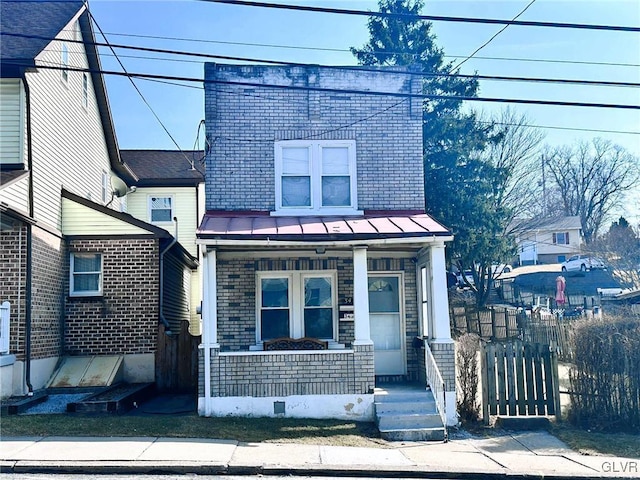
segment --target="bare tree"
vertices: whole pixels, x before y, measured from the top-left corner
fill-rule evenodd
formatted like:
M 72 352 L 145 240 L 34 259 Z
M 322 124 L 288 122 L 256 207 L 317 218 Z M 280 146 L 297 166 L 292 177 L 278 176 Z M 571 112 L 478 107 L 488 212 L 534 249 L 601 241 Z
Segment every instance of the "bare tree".
M 598 138 L 589 143 L 580 143 L 573 147 L 559 147 L 545 152 L 545 167 L 550 173 L 550 179 L 562 204 L 563 214 L 567 216 L 580 216 L 585 242 L 590 243 L 596 236 L 603 224 L 622 200 L 626 192 L 635 187 L 640 177 L 640 170 L 638 159 L 622 148 L 602 139 Z
M 497 193 L 495 200 L 501 207 L 509 211 L 508 225 L 505 225 L 505 233 L 510 234 L 509 228 L 513 227 L 515 218 L 527 218 L 533 215 L 541 213 L 541 189 L 542 185 L 540 181 L 541 167 L 540 145 L 544 137 L 543 133 L 530 126 L 527 116 L 519 113 L 508 107 L 491 120 L 496 124 L 497 133 L 494 140 L 483 153 L 486 160 L 503 173 L 499 179 L 501 183 L 496 189 Z
M 624 217 L 620 217 L 617 221 L 613 222 L 607 232 L 599 237 L 590 244 L 589 251 L 595 255 L 602 257 L 606 262 L 614 277 L 618 279 L 623 287 L 634 289 L 640 288 L 640 229 L 630 225 Z

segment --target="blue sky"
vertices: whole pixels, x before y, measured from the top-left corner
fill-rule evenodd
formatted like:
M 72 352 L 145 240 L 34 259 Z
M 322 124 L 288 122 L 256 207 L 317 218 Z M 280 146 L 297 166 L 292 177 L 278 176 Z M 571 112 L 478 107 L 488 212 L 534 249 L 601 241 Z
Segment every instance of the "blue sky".
M 164 1 L 90 0 L 90 9 L 110 42 L 214 54 L 320 64 L 353 65 L 356 59 L 347 51 L 350 46 L 362 46 L 368 39 L 365 17 L 226 5 L 190 0 Z M 640 34 L 599 31 L 510 26 L 479 53 L 478 57 L 557 60 L 561 63 L 471 59 L 462 66 L 462 73 L 496 75 L 640 82 Z M 128 81 L 120 77 L 107 77 L 106 81 L 120 148 L 175 148 L 174 144 Z M 203 90 L 136 80 L 138 86 L 182 150 L 193 148 L 199 123 L 203 116 Z M 640 2 L 607 0 L 536 0 L 519 19 L 526 20 L 640 26 Z M 640 105 L 640 89 L 567 85 L 482 81 L 480 96 L 628 104 Z M 640 132 L 640 110 L 520 105 L 511 107 L 527 115 L 532 125 Z M 531 0 L 489 1 L 428 0 L 422 14 L 510 19 L 522 10 Z M 432 29 L 446 55 L 467 56 L 492 36 L 502 26 L 435 22 Z M 192 58 L 171 57 L 128 50 L 117 50 L 128 71 L 202 78 L 203 63 Z M 640 157 L 640 135 L 544 129 L 546 143 L 552 146 L 570 144 L 598 136 L 610 140 Z M 299 4 L 377 11 L 377 2 L 366 0 L 307 1 Z M 103 48 L 102 64 L 107 71 L 120 69 L 110 53 Z M 474 103 L 473 108 L 489 113 L 504 109 L 506 105 Z M 568 62 L 604 62 L 636 65 L 625 66 L 577 64 Z M 218 42 L 229 42 L 309 48 L 262 47 Z M 629 203 L 640 204 L 640 195 L 635 195 Z M 173 39 L 141 38 L 145 35 Z M 156 57 L 152 59 L 133 58 L 129 56 Z

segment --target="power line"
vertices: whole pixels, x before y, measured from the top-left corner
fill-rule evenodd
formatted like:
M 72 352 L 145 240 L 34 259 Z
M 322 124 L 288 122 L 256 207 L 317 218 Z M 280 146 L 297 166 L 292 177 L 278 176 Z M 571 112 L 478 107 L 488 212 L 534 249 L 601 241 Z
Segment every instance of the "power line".
M 131 76 L 127 75 L 127 77 L 145 104 L 168 136 L 184 157 L 191 165 L 193 169 L 193 163 L 182 150 L 173 136 L 152 107 L 136 84 Z M 124 65 L 117 55 L 113 47 L 109 43 L 101 28 L 98 24 L 94 16 L 88 11 L 89 15 L 93 20 L 94 23 L 105 41 L 105 42 L 112 52 L 123 71 L 126 75 L 128 73 Z
M 456 65 L 452 67 L 452 71 L 454 67 L 459 71 L 460 67 L 466 62 L 470 59 L 474 57 L 476 53 L 477 53 L 488 45 L 497 37 L 511 25 L 507 24 L 496 33 L 467 57 Z M 530 8 L 536 0 L 531 0 L 529 4 L 516 15 L 512 20 L 514 22 L 518 18 Z
M 110 32 L 106 32 L 107 35 L 114 36 L 137 38 L 203 43 L 270 48 L 293 49 L 300 50 L 321 51 L 350 53 L 350 49 L 290 45 L 240 42 L 214 40 L 180 37 L 133 34 Z M 505 61 L 529 62 L 552 63 L 605 66 L 628 67 L 640 67 L 640 64 L 613 62 L 602 62 L 573 60 L 508 57 L 474 56 L 473 60 Z M 378 54 L 391 56 L 402 53 L 402 54 L 416 57 L 420 54 L 400 52 L 377 52 Z M 444 58 L 463 59 L 468 58 L 468 55 L 443 55 Z
M 338 9 L 332 8 L 258 2 L 243 0 L 198 0 L 205 2 L 257 7 L 324 13 L 329 13 L 398 19 L 399 20 L 418 20 L 488 24 L 511 25 L 517 26 L 562 28 L 596 30 L 605 31 L 636 32 L 640 32 L 640 27 L 590 24 L 582 24 L 559 22 L 531 21 L 507 20 L 484 18 L 419 15 L 415 15 L 346 9 Z
M 98 73 L 117 76 L 129 76 L 135 78 L 170 80 L 211 84 L 239 86 L 285 90 L 312 91 L 330 93 L 393 97 L 432 100 L 444 100 L 498 103 L 506 103 L 538 105 L 598 108 L 607 108 L 633 110 L 640 110 L 640 105 L 596 103 L 546 100 L 516 99 L 493 97 L 481 97 L 423 94 L 416 94 L 397 92 L 389 92 L 304 86 L 268 84 L 253 82 L 234 82 L 221 80 L 140 73 L 135 73 L 89 69 L 77 68 L 65 66 L 41 65 L 40 68 L 48 69 Z M 27 66 L 17 61 L 5 63 L 15 67 Z
M 173 55 L 230 61 L 234 61 L 298 67 L 315 67 L 328 69 L 347 70 L 362 72 L 367 72 L 401 74 L 431 78 L 451 77 L 492 81 L 509 81 L 533 83 L 546 83 L 569 84 L 592 86 L 623 87 L 640 87 L 640 82 L 626 82 L 572 79 L 533 77 L 523 77 L 488 75 L 473 75 L 446 73 L 413 72 L 404 70 L 392 69 L 385 69 L 357 66 L 333 66 L 256 58 L 218 55 L 167 49 L 100 42 L 85 42 L 81 40 L 63 40 L 68 43 L 84 43 L 111 48 L 117 48 Z M 11 33 L 1 33 L 6 36 L 52 40 L 58 40 L 51 37 L 43 37 L 35 35 Z
M 543 129 L 570 131 L 575 131 L 599 133 L 606 133 L 632 135 L 640 135 L 640 131 L 609 130 L 572 127 L 566 127 L 550 125 L 526 124 L 527 127 Z M 215 89 L 216 93 L 257 98 L 265 98 L 274 101 L 279 101 L 291 103 L 290 99 L 284 99 L 280 97 L 265 97 L 261 95 L 251 94 L 243 92 L 236 92 L 225 90 Z M 187 85 L 169 81 L 154 79 L 142 78 L 141 80 L 165 84 L 175 86 L 203 90 L 203 86 Z M 476 120 L 480 123 L 508 126 L 522 126 L 522 124 L 502 122 L 495 122 Z M 448 117 L 454 120 L 454 117 Z

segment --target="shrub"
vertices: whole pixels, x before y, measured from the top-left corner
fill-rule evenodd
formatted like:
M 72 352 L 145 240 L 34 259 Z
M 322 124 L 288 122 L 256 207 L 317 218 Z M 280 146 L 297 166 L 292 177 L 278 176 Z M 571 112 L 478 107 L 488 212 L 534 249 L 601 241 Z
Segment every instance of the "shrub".
M 457 340 L 456 359 L 457 377 L 459 389 L 458 402 L 457 400 L 458 413 L 462 422 L 474 422 L 478 420 L 480 413 L 480 405 L 478 401 L 479 370 L 477 356 L 480 344 L 480 340 L 477 334 L 464 334 Z
M 637 317 L 605 316 L 602 320 L 594 319 L 582 320 L 575 323 L 572 338 L 574 353 L 574 365 L 569 373 L 571 406 L 569 414 L 570 422 L 580 427 L 600 430 L 640 432 L 640 321 Z

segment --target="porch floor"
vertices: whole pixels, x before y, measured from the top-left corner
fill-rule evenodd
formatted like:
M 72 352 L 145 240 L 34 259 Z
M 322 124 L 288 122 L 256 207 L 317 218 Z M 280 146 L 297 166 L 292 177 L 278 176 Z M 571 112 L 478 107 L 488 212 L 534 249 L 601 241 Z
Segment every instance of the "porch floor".
M 374 393 L 379 395 L 392 394 L 411 393 L 429 391 L 431 389 L 423 383 L 419 382 L 411 382 L 407 381 L 403 382 L 387 382 L 377 381 L 374 389 Z

